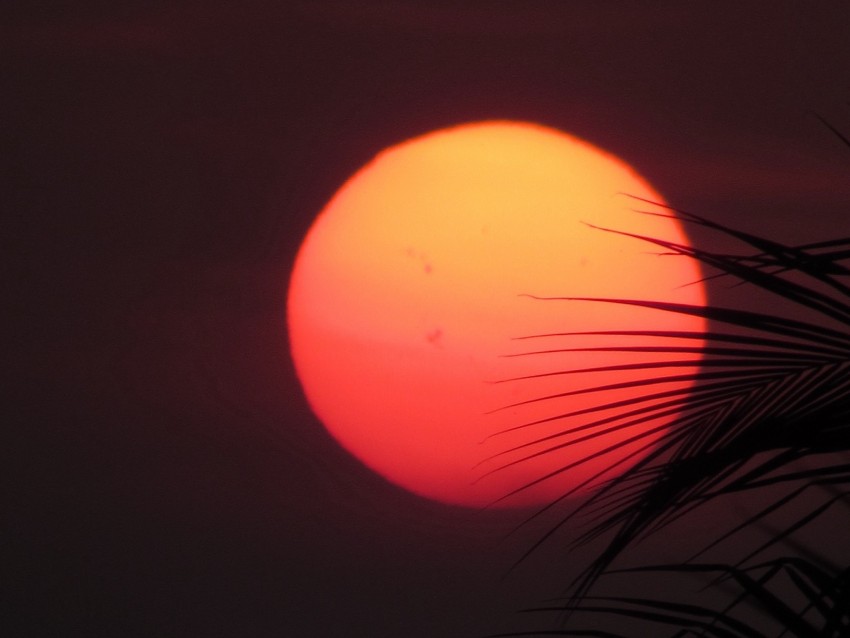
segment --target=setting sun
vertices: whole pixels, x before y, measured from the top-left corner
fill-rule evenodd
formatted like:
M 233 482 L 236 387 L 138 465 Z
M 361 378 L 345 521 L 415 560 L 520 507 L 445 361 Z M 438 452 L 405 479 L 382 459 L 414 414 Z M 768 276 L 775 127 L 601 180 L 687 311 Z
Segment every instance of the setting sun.
M 620 380 L 623 373 L 550 374 L 618 364 L 623 353 L 579 351 L 600 344 L 599 337 L 518 338 L 568 332 L 616 330 L 702 330 L 702 319 L 618 305 L 576 301 L 544 301 L 538 297 L 607 297 L 705 303 L 698 266 L 691 260 L 660 256 L 652 245 L 599 228 L 615 229 L 685 244 L 689 243 L 676 219 L 636 213 L 634 196 L 662 204 L 663 198 L 623 161 L 577 138 L 552 129 L 526 123 L 492 121 L 439 130 L 386 149 L 344 183 L 316 219 L 298 253 L 288 292 L 288 324 L 293 361 L 310 405 L 335 439 L 363 463 L 390 481 L 424 497 L 465 506 L 483 506 L 539 478 L 583 459 L 589 460 L 515 494 L 499 505 L 524 506 L 547 501 L 619 461 L 619 471 L 637 460 L 626 456 L 651 443 L 664 423 L 655 421 L 580 442 L 578 435 L 554 436 L 598 418 L 586 414 L 552 418 L 632 396 L 639 390 L 578 394 L 532 401 L 541 398 Z M 643 433 L 645 437 L 599 458 L 589 458 L 595 451 Z

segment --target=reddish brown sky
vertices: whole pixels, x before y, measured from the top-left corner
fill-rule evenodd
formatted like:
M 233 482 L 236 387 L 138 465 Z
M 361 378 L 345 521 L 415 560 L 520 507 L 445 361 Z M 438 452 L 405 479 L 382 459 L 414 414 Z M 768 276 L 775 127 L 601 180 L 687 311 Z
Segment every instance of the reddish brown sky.
M 335 447 L 308 412 L 288 361 L 283 308 L 288 268 L 307 225 L 342 180 L 385 145 L 448 124 L 487 118 L 530 119 L 577 134 L 628 160 L 677 206 L 788 241 L 828 239 L 850 231 L 848 150 L 813 116 L 815 112 L 849 133 L 850 6 L 845 2 L 523 2 L 403 2 L 159 2 L 21 3 L 0 9 L 0 124 L 8 323 L 4 365 L 14 418 L 7 421 L 11 497 L 10 528 L 12 621 L 38 635 L 146 636 L 253 636 L 459 638 L 512 627 L 512 609 L 561 590 L 559 569 L 528 570 L 502 583 L 499 578 L 524 541 L 496 544 L 511 520 L 436 506 L 399 492 L 369 474 Z

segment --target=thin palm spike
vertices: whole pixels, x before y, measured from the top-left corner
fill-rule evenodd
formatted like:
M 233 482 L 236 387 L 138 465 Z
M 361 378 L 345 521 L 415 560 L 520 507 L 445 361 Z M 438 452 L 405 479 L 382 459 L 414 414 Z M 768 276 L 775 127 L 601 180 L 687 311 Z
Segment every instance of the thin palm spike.
M 774 339 L 753 334 L 744 335 L 740 334 L 711 331 L 654 331 L 648 330 L 636 331 L 626 330 L 618 331 L 609 330 L 605 331 L 585 331 L 550 333 L 544 333 L 511 338 L 517 341 L 534 339 L 582 336 L 602 336 L 656 338 L 665 340 L 676 339 L 704 341 L 708 343 L 717 342 L 727 342 L 776 348 L 784 350 L 799 350 L 807 352 L 844 357 L 848 356 L 848 347 L 826 347 L 808 342 L 789 341 L 788 339 Z
M 591 227 L 625 237 L 629 237 L 666 248 L 680 255 L 690 257 L 750 282 L 764 289 L 812 308 L 845 323 L 850 307 L 836 299 L 787 279 L 779 279 L 756 268 L 747 267 L 736 260 L 688 246 L 684 246 L 667 241 L 638 234 L 621 231 L 590 225 Z M 850 290 L 840 282 L 811 268 L 805 261 L 799 259 L 793 263 L 794 269 L 809 275 L 846 295 L 850 294 Z M 788 253 L 780 251 L 775 253 L 778 260 L 783 256 L 787 257 Z
M 758 379 L 763 379 L 777 378 L 784 374 L 788 374 L 800 369 L 800 366 L 776 367 L 771 366 L 761 369 L 749 370 L 738 368 L 734 370 L 726 370 L 669 375 L 663 377 L 641 378 L 615 383 L 586 387 L 559 393 L 541 396 L 501 406 L 484 414 L 492 414 L 503 410 L 539 402 L 586 394 L 636 388 L 669 383 L 688 383 L 703 382 L 715 379 L 746 379 L 754 382 Z M 523 426 L 516 426 L 501 431 L 508 432 Z
M 489 456 L 472 467 L 477 468 L 484 464 L 501 457 L 529 447 L 535 447 L 543 443 L 574 435 L 584 431 L 593 430 L 617 421 L 628 420 L 626 423 L 577 438 L 561 444 L 559 448 L 564 447 L 607 435 L 618 430 L 659 419 L 667 416 L 680 414 L 685 410 L 694 410 L 702 405 L 714 405 L 718 397 L 726 395 L 728 391 L 718 392 L 700 396 L 700 400 L 693 400 L 689 402 L 680 398 L 675 400 L 654 404 L 600 419 L 578 426 L 574 426 L 558 432 L 534 439 L 518 445 L 512 446 Z M 559 415 L 558 418 L 566 418 L 618 406 L 613 405 L 602 408 L 589 408 Z M 638 420 L 631 419 L 642 415 L 648 417 Z
M 714 321 L 738 326 L 753 330 L 778 334 L 788 337 L 810 340 L 816 339 L 820 342 L 833 345 L 845 352 L 850 348 L 850 335 L 841 331 L 808 322 L 754 312 L 714 306 L 693 305 L 632 299 L 579 297 L 549 297 L 525 295 L 534 299 L 549 301 L 575 301 L 629 305 L 685 315 L 698 316 Z

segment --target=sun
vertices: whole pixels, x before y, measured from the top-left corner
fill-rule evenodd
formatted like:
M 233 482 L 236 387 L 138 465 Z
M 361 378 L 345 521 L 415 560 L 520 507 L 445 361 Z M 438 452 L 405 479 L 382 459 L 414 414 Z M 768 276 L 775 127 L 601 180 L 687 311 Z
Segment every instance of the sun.
M 577 389 L 619 382 L 625 373 L 574 373 L 584 369 L 618 364 L 624 354 L 609 351 L 581 352 L 580 348 L 599 344 L 594 337 L 553 337 L 525 340 L 527 336 L 603 330 L 703 330 L 700 318 L 601 303 L 543 301 L 536 297 L 607 297 L 705 304 L 698 266 L 691 260 L 658 256 L 647 243 L 599 227 L 689 243 L 678 221 L 668 215 L 640 215 L 628 195 L 663 204 L 662 196 L 623 161 L 571 135 L 539 125 L 509 121 L 486 121 L 434 131 L 385 149 L 346 181 L 320 212 L 298 251 L 289 286 L 287 316 L 292 357 L 309 405 L 334 438 L 364 464 L 393 483 L 426 498 L 469 507 L 485 506 L 519 489 L 500 506 L 526 506 L 551 500 L 613 464 L 620 471 L 636 461 L 660 431 L 658 421 L 636 424 L 625 431 L 598 426 L 592 439 L 581 428 L 600 414 L 561 416 L 633 396 L 636 391 L 567 394 Z M 593 454 L 617 441 L 624 447 L 597 459 Z M 521 488 L 551 473 L 551 478 Z M 582 434 L 564 434 L 572 427 Z

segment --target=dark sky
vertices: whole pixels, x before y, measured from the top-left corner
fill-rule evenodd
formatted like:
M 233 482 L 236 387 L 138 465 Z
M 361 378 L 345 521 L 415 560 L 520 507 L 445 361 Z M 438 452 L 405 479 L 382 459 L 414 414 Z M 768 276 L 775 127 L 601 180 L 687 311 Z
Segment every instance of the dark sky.
M 504 536 L 523 515 L 448 508 L 408 495 L 373 476 L 336 446 L 309 412 L 289 359 L 284 320 L 288 272 L 298 245 L 315 214 L 345 178 L 385 146 L 438 127 L 487 118 L 532 120 L 574 133 L 628 160 L 676 206 L 791 243 L 827 239 L 850 232 L 850 152 L 812 113 L 850 133 L 850 5 L 846 2 L 597 2 L 189 2 L 14 3 L 0 10 L 0 138 L 2 142 L 2 256 L 7 284 L 3 387 L 9 392 L 4 488 L 4 621 L 16 636 L 467 638 L 522 625 L 514 610 L 560 591 L 584 556 L 564 554 L 558 542 L 506 580 L 501 576 L 536 535 Z

